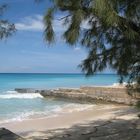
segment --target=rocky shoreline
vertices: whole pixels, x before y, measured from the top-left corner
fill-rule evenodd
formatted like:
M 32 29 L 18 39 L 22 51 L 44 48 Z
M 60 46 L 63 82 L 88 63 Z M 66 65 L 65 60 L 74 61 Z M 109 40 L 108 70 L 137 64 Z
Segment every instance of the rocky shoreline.
M 136 105 L 139 100 L 140 102 L 140 94 L 136 92 L 131 93 L 131 94 L 132 95 L 128 94 L 128 91 L 126 87 L 99 87 L 96 86 L 92 87 L 81 87 L 77 89 L 71 88 L 62 88 L 49 90 L 45 89 L 38 89 L 20 88 L 16 88 L 15 91 L 17 91 L 19 93 L 40 93 L 43 97 L 48 98 L 62 98 L 71 100 L 75 100 L 85 102 L 100 102 L 98 101 L 106 102 L 110 102 L 122 104 L 131 105 Z
M 140 140 L 140 120 L 138 114 L 139 114 L 139 110 L 133 106 L 128 105 L 135 105 L 137 101 L 140 101 L 140 97 L 139 93 L 135 92 L 130 96 L 127 91 L 126 87 L 82 87 L 77 89 L 63 88 L 47 90 L 48 89 L 37 89 L 21 88 L 15 89 L 19 94 L 32 93 L 39 93 L 45 98 L 65 99 L 73 101 L 89 102 L 93 103 L 102 101 L 110 104 L 101 104 L 96 105 L 89 109 L 78 111 L 68 112 L 64 114 L 53 117 L 49 117 L 38 118 L 20 121 L 17 121 L 4 124 L 1 125 L 2 128 L 6 128 L 11 131 L 26 139 L 31 140 L 68 140 L 75 140 L 79 139 L 84 140 L 109 140 L 107 139 L 114 140 Z M 117 105 L 120 104 L 126 104 L 124 105 Z

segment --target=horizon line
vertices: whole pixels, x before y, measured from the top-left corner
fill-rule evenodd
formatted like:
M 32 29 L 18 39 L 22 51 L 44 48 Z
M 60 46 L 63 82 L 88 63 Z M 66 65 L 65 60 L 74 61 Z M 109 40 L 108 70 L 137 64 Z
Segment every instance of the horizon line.
M 65 72 L 67 73 L 62 72 L 56 73 L 48 73 L 50 72 L 46 73 L 48 72 L 43 73 L 35 72 L 36 73 L 32 72 L 34 73 L 30 72 L 0 72 L 0 74 L 80 74 L 87 75 L 84 73 L 69 73 Z M 115 73 L 96 73 L 92 75 L 103 74 L 117 74 Z

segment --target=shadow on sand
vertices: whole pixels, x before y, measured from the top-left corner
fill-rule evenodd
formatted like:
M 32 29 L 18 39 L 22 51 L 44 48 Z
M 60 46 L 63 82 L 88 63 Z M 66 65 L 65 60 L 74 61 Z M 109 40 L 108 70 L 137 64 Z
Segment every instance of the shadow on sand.
M 26 138 L 28 139 L 26 140 L 140 140 L 140 120 L 137 116 L 136 114 L 140 112 L 139 111 L 134 109 L 126 109 L 125 111 L 123 110 L 114 110 L 113 113 L 115 116 L 116 117 L 109 120 L 106 120 L 103 118 L 100 119 L 95 121 L 91 121 L 84 123 L 71 126 L 73 127 L 67 128 L 62 128 L 44 131 L 39 131 L 35 132 L 33 131 L 21 133 L 20 135 Z M 0 140 L 23 140 L 23 139 L 10 131 L 6 129 L 0 129 Z M 135 117 L 131 117 L 134 115 L 135 115 Z
M 136 117 L 137 118 L 129 119 L 122 119 L 121 116 L 123 115 L 127 115 L 131 116 L 135 114 L 136 112 L 128 109 L 126 112 L 116 112 L 116 119 L 104 120 L 104 118 L 97 121 L 91 121 L 87 123 L 75 125 L 70 128 L 60 129 L 56 129 L 48 131 L 41 131 L 37 133 L 40 135 L 30 137 L 31 139 L 36 140 L 140 140 L 140 119 Z M 33 134 L 33 132 L 28 132 L 31 134 Z

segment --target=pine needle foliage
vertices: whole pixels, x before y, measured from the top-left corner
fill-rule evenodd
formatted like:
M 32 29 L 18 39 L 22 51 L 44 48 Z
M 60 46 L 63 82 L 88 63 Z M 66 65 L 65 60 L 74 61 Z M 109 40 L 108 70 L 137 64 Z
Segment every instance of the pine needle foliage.
M 62 19 L 66 19 L 67 29 L 63 35 L 66 42 L 71 45 L 75 45 L 79 41 L 84 46 L 88 49 L 89 53 L 86 59 L 82 62 L 80 66 L 84 72 L 88 75 L 93 74 L 97 72 L 102 71 L 109 65 L 111 68 L 115 69 L 120 76 L 120 82 L 122 82 L 126 76 L 129 77 L 128 83 L 136 81 L 140 84 L 140 0 L 53 0 L 53 6 L 51 7 L 51 11 L 53 11 L 53 15 L 59 11 L 63 12 L 68 14 Z M 53 18 L 50 14 L 50 9 L 46 13 L 44 20 L 45 25 L 46 29 L 45 32 L 45 37 L 46 41 L 50 42 L 50 43 L 54 41 L 54 33 L 52 23 Z M 82 22 L 86 22 L 84 21 L 88 22 L 89 27 L 84 29 L 82 27 Z
M 7 5 L 3 4 L 1 5 L 0 6 L 0 40 L 4 39 L 12 35 L 16 30 L 14 24 L 10 23 L 8 20 L 4 20 L 3 18 L 3 14 L 7 8 Z

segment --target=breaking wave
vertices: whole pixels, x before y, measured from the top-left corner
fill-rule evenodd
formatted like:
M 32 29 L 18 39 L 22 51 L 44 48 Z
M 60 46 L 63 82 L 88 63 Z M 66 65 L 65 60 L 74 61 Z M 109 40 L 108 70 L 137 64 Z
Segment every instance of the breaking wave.
M 30 99 L 39 98 L 43 98 L 43 96 L 42 96 L 38 93 L 19 93 L 15 91 L 7 91 L 6 94 L 2 94 L 0 95 L 0 99 L 11 99 L 15 98 L 20 99 Z

